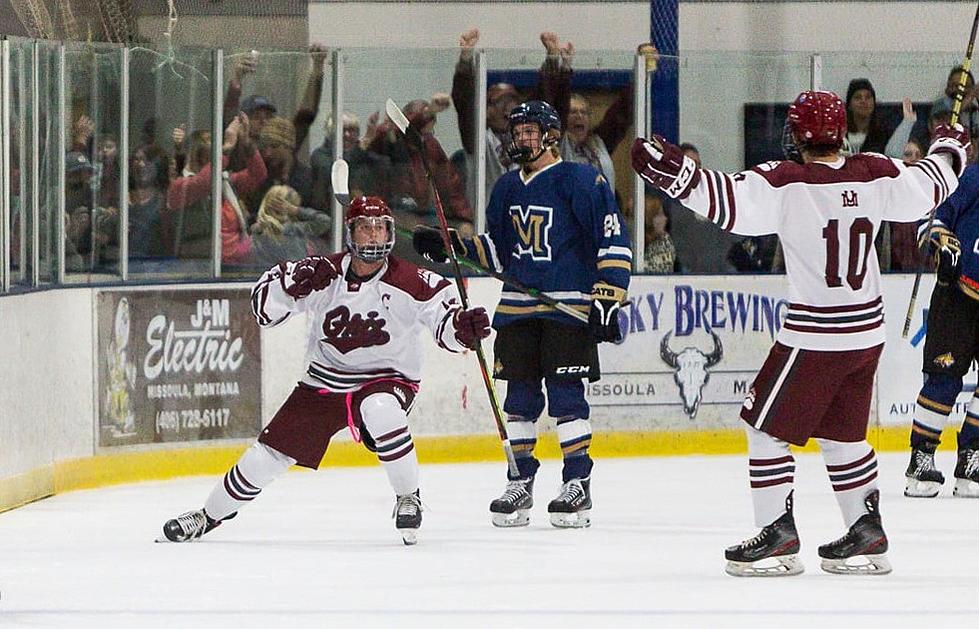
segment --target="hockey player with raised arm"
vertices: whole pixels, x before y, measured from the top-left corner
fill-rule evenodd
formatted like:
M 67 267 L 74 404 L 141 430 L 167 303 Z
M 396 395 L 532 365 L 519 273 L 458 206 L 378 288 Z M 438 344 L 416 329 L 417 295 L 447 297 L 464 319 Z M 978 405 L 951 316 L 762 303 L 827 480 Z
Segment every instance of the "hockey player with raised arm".
M 832 573 L 881 574 L 891 571 L 885 555 L 888 543 L 880 517 L 876 456 L 866 437 L 875 371 L 885 339 L 880 274 L 873 243 L 882 220 L 909 222 L 922 218 L 954 189 L 965 162 L 968 137 L 961 128 L 940 127 L 925 159 L 910 165 L 876 154 L 840 155 L 846 128 L 844 103 L 832 92 L 805 91 L 790 105 L 787 124 L 799 161 L 769 162 L 733 175 L 699 168 L 678 148 L 655 134 L 651 140 L 637 139 L 632 148 L 632 166 L 645 180 L 724 229 L 742 235 L 778 234 L 784 251 L 790 306 L 776 342 L 750 388 L 740 415 L 747 424 L 750 484 L 756 524 L 762 529 L 758 535 L 726 550 L 727 573 L 737 576 L 776 576 L 802 573 L 792 497 L 795 463 L 789 444 L 803 445 L 812 437 L 819 443 L 847 531 L 842 538 L 818 548 L 822 569 Z
M 533 455 L 537 439 L 536 422 L 546 406 L 541 380 L 546 388 L 549 415 L 556 419 L 558 439 L 563 453 L 563 484 L 559 495 L 547 505 L 552 525 L 562 528 L 586 527 L 590 525 L 592 460 L 588 453 L 592 433 L 583 379 L 594 381 L 600 378 L 597 342 L 621 340 L 618 313 L 628 287 L 632 256 L 620 213 L 607 181 L 593 166 L 562 161 L 557 148 L 562 128 L 556 110 L 544 101 L 529 101 L 514 108 L 508 118 L 510 138 L 509 155 L 522 168 L 505 173 L 495 183 L 487 209 L 487 231 L 470 239 L 453 235 L 455 252 L 505 274 L 528 287 L 543 291 L 589 318 L 587 324 L 505 285 L 492 322 L 496 331 L 494 377 L 508 381 L 504 408 L 519 475 L 508 474 L 506 491 L 489 505 L 493 524 L 500 527 L 527 526 L 533 501 L 533 482 L 540 463 Z M 422 254 L 438 262 L 446 259 L 439 233 L 429 228 L 416 228 L 413 245 Z
M 417 345 L 419 330 L 428 329 L 441 349 L 462 353 L 490 334 L 489 318 L 484 308 L 462 310 L 456 288 L 444 278 L 390 255 L 396 238 L 392 213 L 382 198 L 358 197 L 350 205 L 345 216 L 346 251 L 325 257 L 313 257 L 277 264 L 262 275 L 252 291 L 252 309 L 260 327 L 275 327 L 298 313 L 308 314 L 307 372 L 258 438 L 214 488 L 203 507 L 165 522 L 162 541 L 183 542 L 197 539 L 237 513 L 292 464 L 317 469 L 333 435 L 344 428 L 378 456 L 396 496 L 394 515 L 405 544 L 413 544 L 422 520 L 417 458 L 406 418 L 420 384 L 421 358 Z
M 956 399 L 962 389 L 963 379 L 973 361 L 979 358 L 979 166 L 970 165 L 962 175 L 958 188 L 937 209 L 929 232 L 925 234 L 928 223 L 921 225 L 922 238 L 930 251 L 936 258 L 937 282 L 932 294 L 928 315 L 922 368 L 925 380 L 917 399 L 910 436 L 911 460 L 907 469 L 905 495 L 911 497 L 936 497 L 944 481 L 944 475 L 935 467 L 934 454 Z M 979 498 L 979 390 L 974 393 L 957 438 L 958 454 L 953 495 L 959 497 Z M 960 241 L 966 244 L 964 249 L 960 247 Z

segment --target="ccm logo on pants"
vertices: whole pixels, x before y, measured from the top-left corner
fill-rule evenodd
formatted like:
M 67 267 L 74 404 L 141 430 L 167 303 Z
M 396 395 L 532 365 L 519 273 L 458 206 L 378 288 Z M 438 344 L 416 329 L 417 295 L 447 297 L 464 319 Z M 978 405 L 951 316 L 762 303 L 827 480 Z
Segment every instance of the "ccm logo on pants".
M 576 366 L 563 366 L 556 368 L 555 373 L 558 374 L 567 374 L 588 373 L 590 370 L 590 366 L 586 365 L 580 365 Z

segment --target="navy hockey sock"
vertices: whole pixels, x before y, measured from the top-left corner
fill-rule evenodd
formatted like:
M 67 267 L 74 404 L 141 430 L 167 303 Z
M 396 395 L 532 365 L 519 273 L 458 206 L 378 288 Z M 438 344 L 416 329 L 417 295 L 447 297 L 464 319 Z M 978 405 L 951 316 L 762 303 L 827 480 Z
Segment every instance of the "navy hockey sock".
M 507 415 L 507 432 L 517 465 L 520 479 L 533 478 L 540 464 L 534 456 L 534 450 L 537 441 L 536 434 L 536 422 L 530 419 L 515 415 Z M 511 476 L 509 480 L 518 480 Z
M 567 482 L 573 479 L 589 478 L 593 464 L 588 452 L 592 435 L 591 426 L 589 420 L 572 416 L 557 418 L 557 433 L 563 456 L 563 482 Z
M 958 447 L 960 450 L 968 448 L 973 448 L 975 443 L 979 440 L 979 398 L 975 394 L 971 400 L 958 436 Z
M 912 448 L 919 447 L 927 443 L 939 444 L 942 431 L 962 386 L 962 379 L 946 374 L 928 374 L 917 399 L 910 438 L 910 444 Z

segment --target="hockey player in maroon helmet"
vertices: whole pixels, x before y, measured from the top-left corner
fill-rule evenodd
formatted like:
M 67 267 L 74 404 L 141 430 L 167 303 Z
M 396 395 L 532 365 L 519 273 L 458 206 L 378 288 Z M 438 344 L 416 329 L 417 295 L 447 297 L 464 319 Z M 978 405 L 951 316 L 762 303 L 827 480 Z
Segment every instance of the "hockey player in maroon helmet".
M 329 256 L 282 262 L 265 272 L 252 290 L 252 309 L 260 327 L 277 327 L 297 313 L 308 314 L 307 368 L 299 383 L 254 443 L 215 487 L 202 508 L 166 521 L 162 541 L 183 542 L 197 539 L 237 512 L 291 465 L 317 469 L 333 435 L 347 427 L 355 439 L 377 454 L 396 496 L 394 521 L 406 544 L 414 544 L 421 521 L 417 458 L 406 418 L 420 384 L 421 358 L 417 345 L 419 328 L 427 329 L 441 348 L 454 353 L 474 348 L 478 340 L 489 336 L 489 318 L 484 308 L 462 309 L 456 288 L 443 277 L 389 255 L 395 242 L 395 223 L 385 201 L 375 197 L 358 197 L 352 201 L 345 218 L 346 251 Z
M 939 127 L 927 157 L 912 165 L 877 154 L 841 155 L 847 122 L 843 102 L 832 92 L 805 91 L 789 106 L 787 155 L 797 150 L 797 161 L 768 162 L 734 175 L 700 168 L 662 136 L 636 140 L 632 149 L 633 168 L 648 182 L 729 232 L 751 236 L 777 234 L 784 250 L 790 306 L 776 342 L 750 388 L 740 414 L 747 431 L 750 484 L 756 524 L 762 529 L 758 535 L 726 550 L 727 573 L 737 576 L 776 576 L 798 574 L 804 570 L 797 556 L 800 545 L 792 511 L 795 462 L 789 444 L 803 445 L 812 437 L 819 443 L 847 530 L 842 538 L 818 548 L 824 571 L 847 574 L 881 574 L 891 571 L 885 555 L 888 543 L 880 520 L 876 455 L 866 440 L 873 381 L 885 337 L 880 275 L 873 242 L 882 221 L 912 222 L 922 218 L 954 189 L 964 164 L 968 139 L 961 128 Z

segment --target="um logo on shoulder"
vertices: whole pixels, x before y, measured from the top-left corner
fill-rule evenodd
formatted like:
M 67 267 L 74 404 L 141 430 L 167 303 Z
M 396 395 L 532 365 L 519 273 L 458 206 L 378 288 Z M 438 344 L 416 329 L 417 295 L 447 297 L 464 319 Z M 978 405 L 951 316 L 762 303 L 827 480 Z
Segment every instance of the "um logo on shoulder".
M 842 192 L 842 207 L 846 208 L 849 207 L 858 207 L 858 196 L 856 190 L 850 190 Z

